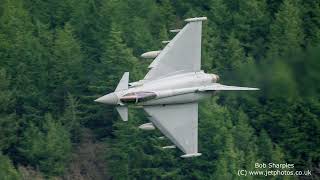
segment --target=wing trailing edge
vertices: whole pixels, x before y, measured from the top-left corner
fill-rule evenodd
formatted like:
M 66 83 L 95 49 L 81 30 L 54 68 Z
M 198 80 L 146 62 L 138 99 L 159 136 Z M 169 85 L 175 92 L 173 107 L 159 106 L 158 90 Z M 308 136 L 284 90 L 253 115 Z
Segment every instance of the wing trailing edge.
M 150 121 L 168 138 L 180 149 L 186 154 L 182 157 L 192 157 L 196 155 L 201 155 L 198 152 L 198 103 L 188 103 L 186 104 L 179 104 L 169 105 L 161 106 L 163 105 L 149 106 L 145 106 L 144 109 L 149 116 Z
M 223 85 L 218 83 L 216 83 L 216 84 L 208 86 L 205 86 L 198 89 L 198 91 L 240 91 L 255 90 L 259 90 L 259 88 L 244 87 L 232 86 Z

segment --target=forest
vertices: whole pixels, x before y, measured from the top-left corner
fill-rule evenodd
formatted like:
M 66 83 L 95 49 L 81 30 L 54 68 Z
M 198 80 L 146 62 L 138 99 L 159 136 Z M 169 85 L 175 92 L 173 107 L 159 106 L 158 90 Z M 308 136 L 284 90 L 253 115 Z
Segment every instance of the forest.
M 0 0 L 0 179 L 10 180 L 21 179 L 200 179 L 243 179 L 236 174 L 239 169 L 254 170 L 255 163 L 287 163 L 294 164 L 294 170 L 311 170 L 312 176 L 247 176 L 246 179 L 320 179 L 320 0 L 312 0 L 132 0 L 128 1 L 112 0 Z M 222 84 L 261 88 L 256 92 L 220 92 L 214 97 L 201 102 L 199 108 L 199 151 L 203 156 L 189 159 L 179 158 L 182 153 L 179 149 L 164 150 L 160 147 L 171 144 L 168 140 L 159 140 L 160 131 L 140 131 L 137 126 L 148 121 L 142 109 L 130 109 L 128 122 L 122 122 L 113 107 L 93 102 L 96 98 L 113 91 L 124 72 L 130 71 L 130 82 L 143 78 L 151 61 L 139 57 L 142 53 L 163 48 L 162 40 L 170 40 L 174 35 L 169 30 L 183 27 L 185 18 L 205 16 L 209 19 L 203 25 L 202 48 L 202 70 L 219 75 Z

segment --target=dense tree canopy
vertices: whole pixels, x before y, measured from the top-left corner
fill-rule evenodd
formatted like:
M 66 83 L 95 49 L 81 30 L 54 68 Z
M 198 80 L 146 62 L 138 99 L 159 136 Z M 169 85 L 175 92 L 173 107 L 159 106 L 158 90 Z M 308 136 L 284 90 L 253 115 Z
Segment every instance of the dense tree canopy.
M 244 1 L 226 0 L 191 1 L 149 0 L 120 1 L 104 0 L 57 0 L 53 1 L 25 0 L 1 0 L 0 7 L 0 179 L 22 179 L 25 175 L 24 167 L 31 168 L 45 178 L 69 176 L 72 162 L 77 149 L 88 141 L 88 129 L 92 133 L 90 137 L 93 142 L 104 147 L 102 155 L 95 157 L 96 162 L 102 160 L 105 164 L 107 175 L 102 179 L 238 179 L 237 170 L 241 169 L 254 170 L 255 162 L 295 163 L 295 170 L 311 170 L 313 179 L 319 179 L 320 145 L 320 73 L 320 0 L 248 0 Z M 121 122 L 113 108 L 92 102 L 95 98 L 113 91 L 125 70 L 130 72 L 131 81 L 139 80 L 147 71 L 147 66 L 152 62 L 138 58 L 141 53 L 152 50 L 159 50 L 165 46 L 160 41 L 169 40 L 174 36 L 167 30 L 184 27 L 183 19 L 193 16 L 207 16 L 209 20 L 203 25 L 202 67 L 205 71 L 220 74 L 222 83 L 238 85 L 259 87 L 262 91 L 246 93 L 221 92 L 217 97 L 202 102 L 199 107 L 199 151 L 204 155 L 191 159 L 181 159 L 179 150 L 164 150 L 160 147 L 170 144 L 168 140 L 160 140 L 161 132 L 142 132 L 136 127 L 148 121 L 141 109 L 130 109 L 129 122 Z M 293 177 L 278 176 L 272 178 L 276 179 L 297 178 Z M 264 178 L 259 176 L 247 177 L 254 179 Z M 92 171 L 85 168 L 80 171 Z

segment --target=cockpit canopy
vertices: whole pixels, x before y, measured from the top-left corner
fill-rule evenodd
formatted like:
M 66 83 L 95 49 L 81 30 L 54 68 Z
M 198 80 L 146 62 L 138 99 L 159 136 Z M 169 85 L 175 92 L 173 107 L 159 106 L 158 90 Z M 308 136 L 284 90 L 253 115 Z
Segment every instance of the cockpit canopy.
M 134 92 L 126 94 L 120 98 L 120 101 L 124 103 L 134 103 L 143 102 L 151 99 L 156 98 L 156 93 L 152 92 Z

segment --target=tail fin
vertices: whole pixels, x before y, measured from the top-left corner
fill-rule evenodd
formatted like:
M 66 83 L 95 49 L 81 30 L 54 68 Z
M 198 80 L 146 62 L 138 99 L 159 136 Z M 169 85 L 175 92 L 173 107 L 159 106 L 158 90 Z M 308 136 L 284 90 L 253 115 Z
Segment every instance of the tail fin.
M 128 121 L 128 107 L 126 106 L 120 106 L 116 107 L 116 108 L 119 114 L 123 121 Z
M 128 89 L 129 79 L 129 72 L 125 72 L 122 77 L 118 84 L 116 90 L 115 88 L 115 92 Z

